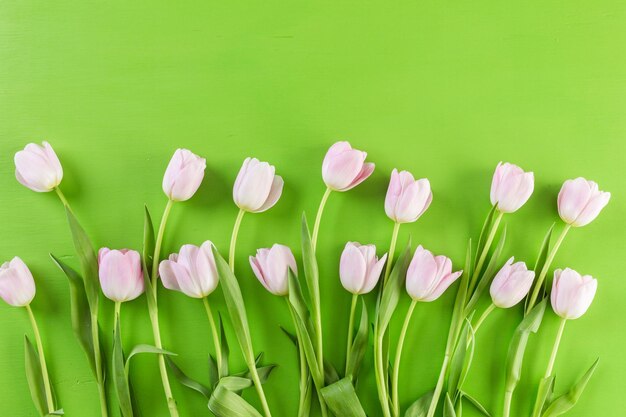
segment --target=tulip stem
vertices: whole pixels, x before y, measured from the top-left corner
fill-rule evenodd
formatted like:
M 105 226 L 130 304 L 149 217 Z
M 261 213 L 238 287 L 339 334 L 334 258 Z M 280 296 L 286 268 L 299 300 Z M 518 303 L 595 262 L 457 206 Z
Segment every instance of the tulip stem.
M 374 344 L 375 364 L 375 374 L 380 405 L 382 409 L 384 417 L 391 417 L 391 413 L 389 407 L 389 403 L 387 389 L 387 377 L 385 373 L 385 368 L 383 358 L 383 348 L 384 334 L 380 335 L 380 329 L 377 323 L 376 323 L 374 331 Z
M 69 208 L 69 203 L 68 201 L 59 187 L 58 186 L 54 188 L 54 189 L 59 198 L 65 206 Z
M 286 302 L 295 327 L 297 341 L 299 354 L 300 378 L 300 383 L 299 388 L 300 394 L 299 398 L 298 417 L 307 415 L 307 409 L 310 408 L 310 397 L 307 397 L 307 392 L 309 392 L 311 388 L 311 382 L 307 366 L 306 355 L 304 351 L 300 332 L 297 325 L 297 319 L 296 314 L 291 304 L 287 295 L 284 298 Z M 308 400 L 309 404 L 306 404 Z
M 535 284 L 533 290 L 531 297 L 527 305 L 525 314 L 527 315 L 532 309 L 535 305 L 537 301 L 540 290 L 541 291 L 543 282 L 558 250 L 571 227 L 572 226 L 567 223 L 559 236 L 556 241 L 555 244 L 548 255 Z
M 330 188 L 327 188 L 322 198 L 317 212 L 313 230 L 312 239 L 312 244 L 313 250 L 315 253 L 317 243 L 320 225 L 323 212 L 327 201 L 329 196 L 332 191 Z
M 433 395 L 430 405 L 428 410 L 427 417 L 433 417 L 435 413 L 438 403 L 438 401 L 442 391 L 444 382 L 451 356 L 449 352 L 446 352 L 438 380 Z
M 505 393 L 503 411 L 503 417 L 509 417 L 510 413 L 513 391 L 507 390 Z
M 488 316 L 495 310 L 496 306 L 495 304 L 491 303 L 485 310 L 479 318 L 473 328 L 473 333 L 476 334 L 479 328 L 483 323 Z
M 471 295 L 474 288 L 476 284 L 490 248 L 492 244 L 494 239 L 500 223 L 504 214 L 503 212 L 498 211 L 498 214 L 494 221 L 492 225 L 488 236 L 475 268 L 472 275 L 468 289 L 468 295 Z
M 238 234 L 243 217 L 245 213 L 244 209 L 240 209 L 236 218 L 231 237 L 229 252 L 229 265 L 234 273 L 235 265 L 235 255 L 236 245 Z
M 174 201 L 169 198 L 166 207 L 165 207 L 155 242 L 155 249 L 153 257 L 152 272 L 152 290 L 155 303 L 155 307 L 150 312 L 150 316 L 155 345 L 159 349 L 163 349 L 161 338 L 159 325 L 158 310 L 156 306 L 157 294 L 157 285 L 158 269 L 162 244 L 166 225 Z M 171 417 L 178 417 L 179 415 L 175 400 L 172 393 L 164 357 L 163 355 L 159 354 L 158 359 L 159 368 L 163 387 Z
M 408 310 L 402 327 L 397 346 L 394 361 L 392 379 L 392 405 L 395 417 L 400 417 L 399 394 L 399 374 L 400 364 L 404 341 L 405 341 L 407 330 L 417 302 L 416 300 L 412 300 Z
M 396 222 L 393 229 L 389 252 L 386 266 L 385 267 L 385 272 L 383 280 L 383 286 L 385 285 L 389 277 L 391 270 L 393 262 L 395 250 L 397 242 L 397 239 L 400 227 L 401 224 Z
M 353 339 L 354 325 L 354 321 L 356 306 L 358 299 L 358 294 L 353 294 L 351 304 L 348 327 L 347 341 L 346 360 L 346 369 L 345 373 L 348 374 L 348 369 L 350 361 Z
M 213 341 L 216 353 L 217 370 L 218 374 L 218 379 L 222 378 L 222 355 L 219 337 L 213 314 L 208 301 L 208 297 L 204 297 L 202 300 L 208 317 L 211 329 Z
M 96 370 L 96 376 L 98 387 L 102 417 L 108 417 L 107 398 L 106 390 L 102 366 L 102 357 L 99 336 L 99 328 L 98 324 L 97 307 L 95 312 L 91 314 L 91 333 L 94 352 L 94 358 Z
M 42 374 L 47 405 L 49 414 L 55 411 L 55 409 L 49 377 L 41 338 L 38 326 L 35 317 L 29 304 L 25 306 L 28 313 L 29 318 L 32 326 L 35 338 Z

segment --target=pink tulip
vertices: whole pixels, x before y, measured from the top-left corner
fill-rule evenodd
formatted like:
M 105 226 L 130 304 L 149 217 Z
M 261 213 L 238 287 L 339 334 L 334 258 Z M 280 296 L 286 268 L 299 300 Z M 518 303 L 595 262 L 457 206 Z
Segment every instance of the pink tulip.
M 104 247 L 99 250 L 98 254 L 100 283 L 105 296 L 111 300 L 117 302 L 123 302 L 132 300 L 140 296 L 144 291 L 144 280 L 140 255 L 137 251 L 126 249 L 114 250 Z
M 497 205 L 497 210 L 503 213 L 510 213 L 516 211 L 527 202 L 534 189 L 534 174 L 531 172 L 525 172 L 519 167 L 513 164 L 500 162 L 497 166 L 493 177 L 490 197 L 492 205 Z
M 393 169 L 385 201 L 385 210 L 388 217 L 397 223 L 408 223 L 416 221 L 428 208 L 432 200 L 432 193 L 428 179 L 420 179 L 416 181 L 411 173 L 407 171 L 402 171 L 398 173 L 397 169 Z
M 248 158 L 245 159 L 236 179 L 233 191 L 233 198 L 237 206 L 243 210 L 254 213 L 266 211 L 275 205 L 282 193 L 284 182 L 281 176 L 275 175 L 275 167 L 266 162 L 260 162 L 257 158 Z
M 183 245 L 180 250 L 179 254 L 170 254 L 169 259 L 161 262 L 159 268 L 159 273 L 164 286 L 169 289 L 179 291 L 190 297 L 197 298 L 204 298 L 213 292 L 217 286 L 219 279 L 216 265 L 212 250 L 213 245 L 211 241 L 206 241 L 199 247 L 191 244 Z
M 565 319 L 577 319 L 587 311 L 593 300 L 597 289 L 597 280 L 588 275 L 582 276 L 577 272 L 571 269 L 567 268 L 563 270 L 557 269 L 554 273 L 554 277 L 551 296 L 551 301 L 552 307 L 556 314 Z
M 379 260 L 376 256 L 376 249 L 375 245 L 362 245 L 356 242 L 348 242 L 345 247 L 341 256 L 340 265 L 340 277 L 342 285 L 345 289 L 353 294 L 365 294 L 370 292 L 376 285 L 379 279 L 387 258 L 387 254 L 384 254 Z
M 525 262 L 519 262 L 513 263 L 515 257 L 511 257 L 496 275 L 492 282 L 490 289 L 490 293 L 493 302 L 497 307 L 504 308 L 509 308 L 517 304 L 526 296 L 530 289 L 534 280 L 535 272 L 527 269 Z
M 9 262 L 3 263 L 0 267 L 0 297 L 11 306 L 22 307 L 29 305 L 35 295 L 36 291 L 34 280 L 30 271 L 24 262 L 19 257 L 15 257 Z
M 289 276 L 288 271 L 291 270 L 293 274 L 297 276 L 297 265 L 293 254 L 289 247 L 279 244 L 274 244 L 270 249 L 264 248 L 257 250 L 256 256 L 250 256 L 249 260 L 254 273 L 263 286 L 270 292 L 275 295 L 283 296 L 288 294 L 289 290 Z
M 16 168 L 15 174 L 18 181 L 23 185 L 37 192 L 48 192 L 53 190 L 61 183 L 63 176 L 63 170 L 59 160 L 56 154 L 48 142 L 44 141 L 41 145 L 30 143 L 22 151 L 18 151 L 15 155 L 14 160 Z
M 597 217 L 602 209 L 608 204 L 611 196 L 610 192 L 606 192 L 600 191 L 597 183 L 580 177 L 575 179 L 565 181 L 558 195 L 558 209 L 561 219 L 568 224 L 577 227 L 587 225 Z
M 162 187 L 164 192 L 171 201 L 185 201 L 191 198 L 198 189 L 204 177 L 204 173 L 206 166 L 206 160 L 198 156 L 186 149 L 177 149 L 175 152 L 168 165 L 163 180 Z
M 353 149 L 349 143 L 345 141 L 341 141 L 336 143 L 329 148 L 323 162 L 322 171 L 323 180 L 328 187 L 335 191 L 346 191 L 352 189 L 370 176 L 374 170 L 375 165 L 372 163 L 365 163 L 367 153 L 359 150 Z
M 430 251 L 426 250 L 420 245 L 417 249 L 410 263 L 406 277 L 406 289 L 411 298 L 418 301 L 428 302 L 433 301 L 440 297 L 447 288 L 456 280 L 460 277 L 463 271 L 452 272 L 452 264 L 450 259 L 442 255 L 434 256 Z

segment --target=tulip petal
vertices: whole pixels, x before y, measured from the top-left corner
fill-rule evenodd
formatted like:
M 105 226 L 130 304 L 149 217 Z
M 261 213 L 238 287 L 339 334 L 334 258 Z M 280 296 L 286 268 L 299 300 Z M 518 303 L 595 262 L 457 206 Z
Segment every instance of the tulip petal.
M 267 210 L 274 206 L 281 196 L 284 184 L 283 178 L 281 176 L 275 175 L 272 184 L 268 197 L 265 203 L 257 210 L 254 212 L 262 212 Z
M 348 187 L 339 191 L 347 191 L 357 186 L 367 179 L 373 172 L 375 168 L 375 163 L 364 163 L 362 168 L 359 174 L 354 180 Z
M 248 167 L 246 175 L 242 179 L 237 190 L 235 197 L 236 204 L 241 208 L 248 211 L 254 212 L 260 209 L 267 200 L 274 180 L 275 168 L 266 162 L 263 162 L 253 165 L 251 161 Z
M 360 250 L 352 243 L 348 243 L 345 248 L 341 256 L 340 263 L 340 279 L 342 284 L 345 289 L 354 294 L 359 294 L 362 290 L 364 286 L 367 269 L 365 260 Z
M 181 290 L 176 277 L 173 266 L 175 262 L 169 260 L 165 260 L 160 262 L 159 269 L 159 275 L 163 284 L 165 288 L 177 291 L 181 291 Z
M 366 153 L 356 150 L 349 150 L 335 155 L 324 162 L 322 169 L 322 174 L 324 181 L 329 188 L 338 191 L 345 191 L 353 186 L 352 184 L 359 175 L 363 167 L 363 163 L 366 157 Z

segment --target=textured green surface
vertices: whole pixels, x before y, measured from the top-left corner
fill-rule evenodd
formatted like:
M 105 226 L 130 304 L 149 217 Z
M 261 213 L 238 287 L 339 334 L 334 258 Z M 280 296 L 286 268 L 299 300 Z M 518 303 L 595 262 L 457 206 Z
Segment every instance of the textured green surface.
M 65 166 L 64 190 L 96 245 L 140 248 L 144 202 L 158 220 L 166 201 L 159 186 L 168 159 L 176 147 L 187 147 L 207 158 L 207 179 L 191 202 L 175 205 L 164 246 L 169 253 L 184 243 L 211 239 L 224 254 L 236 213 L 230 189 L 244 156 L 254 156 L 273 162 L 286 182 L 283 198 L 272 211 L 244 218 L 236 264 L 250 317 L 254 347 L 280 366 L 267 384 L 267 396 L 276 416 L 294 416 L 297 399 L 296 353 L 277 325 L 291 326 L 284 302 L 266 293 L 251 272 L 246 258 L 257 248 L 279 242 L 298 248 L 300 211 L 313 215 L 323 191 L 319 168 L 326 148 L 336 139 L 346 139 L 366 151 L 378 166 L 371 180 L 349 193 L 331 195 L 319 241 L 326 356 L 342 368 L 350 296 L 339 285 L 337 274 L 339 253 L 347 240 L 371 242 L 386 251 L 393 226 L 382 209 L 389 173 L 394 166 L 431 179 L 434 202 L 422 220 L 401 229 L 400 242 L 409 238 L 462 264 L 468 236 L 476 237 L 489 207 L 488 194 L 492 171 L 498 161 L 508 160 L 536 173 L 536 193 L 522 210 L 505 218 L 511 238 L 504 251 L 532 264 L 546 229 L 557 219 L 555 200 L 562 181 L 582 174 L 614 194 L 610 204 L 595 223 L 569 234 L 553 265 L 595 275 L 600 280 L 597 299 L 586 316 L 568 325 L 556 365 L 558 392 L 564 390 L 600 355 L 600 366 L 571 417 L 624 415 L 623 376 L 626 372 L 624 324 L 626 284 L 624 276 L 626 117 L 626 6 L 622 0 L 522 2 L 361 2 L 236 2 L 74 1 L 0 0 L 0 177 L 2 233 L 0 256 L 3 260 L 19 254 L 33 269 L 39 289 L 32 308 L 40 321 L 55 390 L 69 416 L 97 416 L 97 392 L 88 364 L 70 328 L 67 281 L 47 257 L 50 251 L 74 264 L 73 251 L 62 208 L 54 195 L 39 195 L 20 186 L 14 178 L 12 157 L 26 142 L 50 140 Z M 400 392 L 403 408 L 434 385 L 443 351 L 453 296 L 450 292 L 436 303 L 418 306 L 406 342 Z M 211 348 L 209 328 L 201 303 L 174 292 L 160 291 L 164 347 L 180 354 L 179 364 L 196 378 L 208 381 L 206 357 Z M 477 339 L 476 364 L 466 389 L 499 415 L 506 347 L 522 311 L 518 308 L 491 315 Z M 30 334 L 26 312 L 0 304 L 0 400 L 3 416 L 35 417 L 23 370 L 22 334 Z M 555 333 L 556 319 L 551 312 L 538 337 L 532 337 L 524 378 L 514 402 L 514 416 L 526 415 Z M 167 415 L 155 358 L 146 355 L 135 360 L 131 376 L 145 416 Z M 152 341 L 144 299 L 123 307 L 124 345 Z M 173 382 L 173 389 L 184 416 L 209 415 L 203 398 Z M 359 393 L 369 415 L 378 416 L 371 361 L 365 367 Z M 105 303 L 101 314 L 108 344 L 112 333 L 113 305 Z M 397 335 L 408 300 L 404 297 L 392 325 L 392 340 Z M 216 308 L 225 313 L 221 297 L 215 297 Z M 245 396 L 258 405 L 253 390 Z M 241 356 L 231 358 L 243 369 Z M 467 405 L 466 416 L 477 415 Z

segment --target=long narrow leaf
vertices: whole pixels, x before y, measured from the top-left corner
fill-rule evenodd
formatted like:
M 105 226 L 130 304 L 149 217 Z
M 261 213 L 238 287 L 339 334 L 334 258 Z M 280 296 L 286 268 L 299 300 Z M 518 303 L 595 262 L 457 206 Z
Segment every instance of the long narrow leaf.
M 151 276 L 152 272 L 152 267 L 153 261 L 155 240 L 154 229 L 152 219 L 147 206 L 144 206 L 144 225 L 143 236 L 142 257 L 146 264 L 147 269 L 144 269 L 146 275 Z
M 370 323 L 369 322 L 367 310 L 364 300 L 361 298 L 361 314 L 360 323 L 356 334 L 354 338 L 348 363 L 346 369 L 346 376 L 350 376 L 353 380 L 357 379 L 361 364 L 363 360 L 367 347 Z
M 118 317 L 115 324 L 112 365 L 113 373 L 113 380 L 118 400 L 118 403 L 123 417 L 133 417 L 133 413 L 132 400 L 127 376 L 126 374 L 123 350 L 120 332 L 120 326 L 119 317 Z
M 534 405 L 533 410 L 532 416 L 540 416 L 545 408 L 546 404 L 550 401 L 550 397 L 551 397 L 555 379 L 554 375 L 553 375 L 546 378 L 542 378 L 540 381 L 536 400 Z
M 451 322 L 448 335 L 448 343 L 453 346 L 458 335 L 459 327 L 463 322 L 464 309 L 467 296 L 469 281 L 471 276 L 470 272 L 472 260 L 472 240 L 469 239 L 466 251 L 465 265 L 460 281 L 455 300 Z
M 47 399 L 45 391 L 44 382 L 38 354 L 26 335 L 24 338 L 25 362 L 25 367 L 27 380 L 32 400 L 41 416 L 45 416 L 48 412 Z
M 541 270 L 545 264 L 549 252 L 550 246 L 550 242 L 553 231 L 556 223 L 553 223 L 546 234 L 544 238 L 540 247 L 539 253 L 534 267 L 534 271 L 538 274 Z M 524 310 L 528 314 L 528 303 L 530 297 L 525 297 Z M 544 287 L 543 292 L 545 297 L 546 287 L 548 280 L 544 280 Z M 533 293 L 536 281 L 534 281 L 529 294 Z
M 497 206 L 493 205 L 488 214 L 482 227 L 477 244 L 475 258 L 472 264 L 471 271 L 469 268 L 466 272 L 472 277 L 473 270 L 484 247 L 486 238 L 486 234 L 490 227 L 493 221 L 495 211 Z
M 263 417 L 260 413 L 240 396 L 226 387 L 220 382 L 217 386 L 210 398 L 208 404 L 208 408 L 214 413 L 216 417 Z M 233 378 L 231 377 L 226 377 L 224 379 Z
M 383 289 L 377 313 L 378 329 L 380 335 L 384 334 L 398 303 L 400 297 L 403 291 L 406 277 L 406 272 L 410 261 L 411 245 L 410 240 L 394 265 L 388 280 Z
M 458 339 L 457 345 L 454 350 L 450 364 L 448 382 L 448 392 L 452 398 L 456 398 L 456 393 L 461 387 L 465 377 L 467 375 L 468 359 L 471 355 L 467 354 L 473 349 L 473 331 L 470 323 L 471 317 L 466 320 Z
M 346 377 L 334 383 L 323 388 L 321 392 L 329 408 L 336 416 L 345 417 L 367 417 L 359 400 L 350 377 Z
M 221 314 L 219 314 L 220 341 L 220 348 L 222 356 L 222 360 L 220 364 L 218 364 L 219 368 L 219 375 L 224 376 L 229 376 L 229 360 L 230 350 L 226 336 L 223 321 Z
M 428 412 L 429 407 L 432 400 L 433 395 L 433 391 L 430 391 L 422 396 L 411 405 L 407 410 L 404 415 L 404 417 L 426 417 Z
M 456 414 L 455 410 L 454 405 L 448 393 L 446 393 L 444 405 L 443 416 L 446 417 L 457 417 Z
M 551 403 L 542 416 L 543 417 L 555 417 L 564 414 L 576 405 L 594 372 L 598 364 L 599 360 L 598 358 L 581 379 L 574 384 L 567 393 L 557 398 Z
M 207 398 L 207 399 L 211 397 L 211 390 L 199 382 L 194 380 L 186 375 L 174 362 L 172 359 L 165 355 L 165 360 L 172 373 L 179 382 L 185 386 L 201 394 Z
M 461 393 L 461 398 L 465 398 L 482 414 L 487 417 L 491 417 L 491 415 L 481 403 L 475 398 L 463 390 Z

